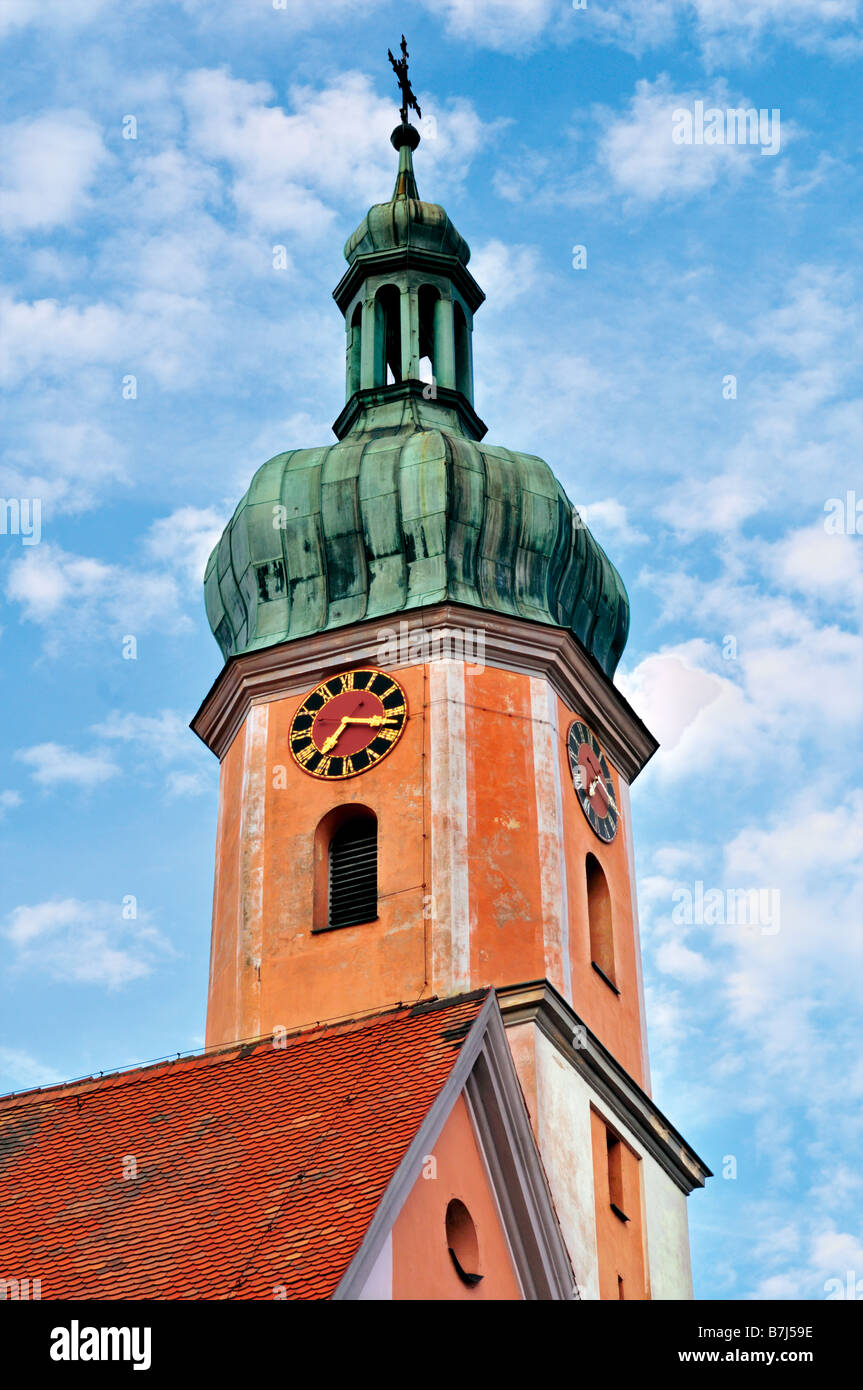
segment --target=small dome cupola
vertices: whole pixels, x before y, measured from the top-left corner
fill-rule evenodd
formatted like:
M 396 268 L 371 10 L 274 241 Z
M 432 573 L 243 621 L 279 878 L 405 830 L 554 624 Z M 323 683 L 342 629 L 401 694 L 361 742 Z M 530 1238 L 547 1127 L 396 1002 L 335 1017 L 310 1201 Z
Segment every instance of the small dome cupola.
M 413 154 L 420 142 L 420 132 L 406 120 L 409 106 L 420 111 L 407 77 L 407 50 L 403 35 L 401 61 L 389 55 L 403 91 L 402 120 L 390 137 L 400 159 L 391 200 L 372 206 L 343 249 L 349 268 L 333 293 L 346 322 L 346 405 L 333 427 L 340 440 L 349 432 L 396 426 L 411 421 L 427 427 L 451 426 L 479 441 L 487 429 L 474 411 L 472 345 L 473 316 L 486 296 L 467 269 L 471 249 L 440 205 L 420 200 L 413 165 Z

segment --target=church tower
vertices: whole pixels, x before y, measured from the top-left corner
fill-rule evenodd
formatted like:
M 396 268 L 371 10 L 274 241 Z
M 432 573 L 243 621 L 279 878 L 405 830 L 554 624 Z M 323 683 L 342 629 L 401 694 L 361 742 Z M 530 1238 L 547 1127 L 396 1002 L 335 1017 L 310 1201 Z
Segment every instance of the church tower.
M 192 725 L 220 760 L 221 771 L 206 1042 L 215 1045 L 493 987 L 581 1298 L 691 1298 L 685 1197 L 708 1170 L 650 1100 L 629 788 L 658 745 L 612 681 L 627 635 L 630 608 L 622 581 L 542 458 L 483 442 L 486 431 L 474 404 L 473 322 L 485 296 L 468 269 L 470 249 L 441 206 L 421 201 L 412 164 L 420 134 L 407 122 L 410 86 L 394 136 L 399 166 L 391 199 L 372 207 L 344 247 L 348 268 L 333 294 L 346 325 L 346 402 L 333 427 L 337 443 L 280 453 L 259 468 L 207 564 L 207 615 L 226 662 Z

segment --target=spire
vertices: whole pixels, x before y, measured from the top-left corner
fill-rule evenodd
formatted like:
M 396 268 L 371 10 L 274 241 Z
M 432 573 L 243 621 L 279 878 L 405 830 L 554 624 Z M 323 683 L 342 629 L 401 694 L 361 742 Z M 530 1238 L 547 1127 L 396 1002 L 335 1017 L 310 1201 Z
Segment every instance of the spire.
M 395 426 L 411 418 L 419 429 L 445 427 L 474 439 L 481 439 L 487 430 L 473 407 L 472 318 L 485 296 L 467 268 L 471 250 L 440 205 L 421 201 L 411 159 L 420 142 L 420 133 L 407 119 L 411 109 L 422 115 L 409 81 L 407 44 L 403 35 L 400 59 L 388 52 L 401 92 L 400 122 L 389 137 L 398 155 L 398 170 L 390 201 L 373 205 L 343 249 L 350 267 L 333 293 L 346 321 L 346 404 L 333 426 L 337 437 Z
M 402 104 L 400 109 L 401 123 L 391 134 L 391 142 L 399 154 L 399 166 L 392 201 L 403 197 L 420 201 L 412 164 L 412 151 L 418 147 L 421 138 L 419 132 L 408 120 L 409 109 L 414 109 L 421 119 L 421 110 L 411 86 L 408 74 L 408 51 L 404 34 L 401 35 L 401 59 L 396 59 L 390 49 L 388 56 L 397 78 L 402 96 Z
M 416 149 L 420 141 L 419 132 L 410 124 L 405 122 L 395 128 L 391 135 L 391 142 L 399 154 L 399 165 L 391 201 L 395 202 L 398 198 L 407 198 L 419 201 L 419 195 L 412 162 L 412 151 Z

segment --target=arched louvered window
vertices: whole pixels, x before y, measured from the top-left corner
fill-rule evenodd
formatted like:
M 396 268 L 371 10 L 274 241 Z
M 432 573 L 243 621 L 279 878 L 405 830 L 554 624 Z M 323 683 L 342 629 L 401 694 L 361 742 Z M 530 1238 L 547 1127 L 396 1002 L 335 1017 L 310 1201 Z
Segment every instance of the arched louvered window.
M 586 860 L 586 870 L 589 928 L 592 965 L 615 992 L 619 993 L 616 982 L 611 898 L 606 877 L 596 857 L 589 853 Z
M 337 828 L 330 838 L 328 872 L 329 877 L 327 926 L 331 928 L 350 926 L 373 921 L 377 918 L 377 822 L 373 814 L 366 812 L 351 817 Z

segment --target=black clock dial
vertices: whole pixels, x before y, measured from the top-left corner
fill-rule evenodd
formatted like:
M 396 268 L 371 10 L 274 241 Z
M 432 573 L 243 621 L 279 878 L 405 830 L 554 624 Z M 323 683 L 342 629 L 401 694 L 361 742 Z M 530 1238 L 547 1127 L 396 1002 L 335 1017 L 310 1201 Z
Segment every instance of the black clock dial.
M 341 673 L 323 682 L 305 699 L 293 717 L 289 739 L 292 758 L 309 775 L 320 778 L 341 779 L 352 777 L 369 770 L 391 751 L 403 732 L 407 717 L 406 695 L 398 682 L 383 672 L 370 667 Z
M 597 738 L 583 721 L 575 720 L 570 726 L 567 738 L 567 750 L 574 789 L 585 816 L 593 831 L 603 842 L 611 842 L 616 834 L 620 816 L 609 765 Z

